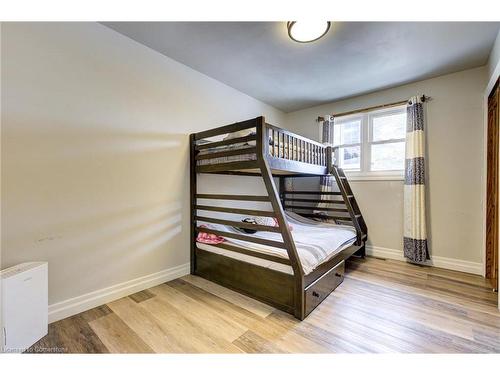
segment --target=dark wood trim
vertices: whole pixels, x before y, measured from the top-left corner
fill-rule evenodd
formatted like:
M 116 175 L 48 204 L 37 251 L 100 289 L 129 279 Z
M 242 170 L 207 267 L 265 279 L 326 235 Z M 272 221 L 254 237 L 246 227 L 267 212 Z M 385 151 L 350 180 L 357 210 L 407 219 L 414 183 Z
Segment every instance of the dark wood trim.
M 305 162 L 298 161 L 269 156 L 267 159 L 270 169 L 275 170 L 285 170 L 290 172 L 304 174 L 310 176 L 317 176 L 326 174 L 327 168 L 324 166 L 312 164 Z
M 364 232 L 361 227 L 359 220 L 361 217 L 361 213 L 355 210 L 352 204 L 352 199 L 349 198 L 348 195 L 353 195 L 351 190 L 347 179 L 342 169 L 338 168 L 334 166 L 332 171 L 336 181 L 338 187 L 345 203 L 352 222 L 356 230 L 357 234 L 357 238 L 356 245 L 361 245 Z
M 329 215 L 325 215 L 320 213 L 300 213 L 301 216 L 312 218 L 317 218 L 335 220 L 339 220 L 351 222 L 354 220 L 349 216 Z
M 222 207 L 202 205 L 195 205 L 195 210 L 211 211 L 220 212 L 239 214 L 253 216 L 275 217 L 276 216 L 275 212 L 271 211 L 266 211 L 250 209 L 245 209 L 226 207 Z
M 254 201 L 266 202 L 270 201 L 268 196 L 246 195 L 238 195 L 216 194 L 197 194 L 196 197 L 198 199 L 202 199 L 223 200 L 246 201 Z
M 256 141 L 256 136 L 254 133 L 253 135 L 249 135 L 247 136 L 229 139 L 220 141 L 212 142 L 201 144 L 196 146 L 196 150 L 200 150 L 213 148 L 223 146 L 240 143 L 247 143 L 252 141 Z
M 215 218 L 210 217 L 196 216 L 195 219 L 197 221 L 201 221 L 218 224 L 231 226 L 235 227 L 240 228 L 250 229 L 258 231 L 265 231 L 270 232 L 281 233 L 280 228 L 271 226 L 259 225 L 250 223 L 246 223 L 241 221 L 234 221 Z
M 256 123 L 257 118 L 244 121 L 238 122 L 231 124 L 196 133 L 195 134 L 195 140 L 198 140 L 215 136 L 237 132 L 242 130 L 254 128 Z
M 343 212 L 347 213 L 349 212 L 347 209 L 343 208 L 337 208 L 323 207 L 319 208 L 316 206 L 306 206 L 290 205 L 284 204 L 284 208 L 296 209 L 309 210 L 324 211 L 331 212 Z
M 234 252 L 247 255 L 258 258 L 268 260 L 273 262 L 287 265 L 291 265 L 290 259 L 280 257 L 273 255 L 251 250 L 249 249 L 231 245 L 226 243 L 222 243 L 220 244 L 215 244 L 209 245 L 215 247 Z
M 204 172 L 198 172 L 201 173 L 211 174 L 224 175 L 241 176 L 256 177 L 260 177 L 260 170 L 251 171 L 231 170 L 218 170 L 220 171 Z
M 338 196 L 342 195 L 341 192 L 330 192 L 312 191 L 286 191 L 283 193 L 287 194 L 291 194 L 310 195 L 334 195 Z
M 195 254 L 196 244 L 196 224 L 195 220 L 196 212 L 196 204 L 197 182 L 196 166 L 196 162 L 195 155 L 196 157 L 195 143 L 196 137 L 193 133 L 190 136 L 190 270 L 191 274 L 195 274 L 196 264 L 196 258 Z
M 250 169 L 254 169 L 258 168 L 257 161 L 251 160 L 249 161 L 240 161 L 223 163 L 213 164 L 201 165 L 197 165 L 196 168 L 197 173 L 212 173 L 222 171 L 241 170 Z
M 486 198 L 486 246 L 485 269 L 485 277 L 490 280 L 494 290 L 498 290 L 498 270 L 499 248 L 499 185 L 499 156 L 500 116 L 499 99 L 500 101 L 499 79 L 497 81 L 488 97 L 487 143 L 487 159 Z
M 285 201 L 294 202 L 313 203 L 318 203 L 337 204 L 341 204 L 345 205 L 345 202 L 342 200 L 333 200 L 313 199 L 309 199 L 293 198 L 289 198 L 285 197 L 284 199 Z M 320 193 L 317 194 L 320 195 Z
M 284 195 L 286 181 L 286 177 L 281 176 L 278 178 L 279 182 L 279 197 L 281 205 L 284 206 L 285 202 L 285 193 Z
M 201 173 L 227 175 L 252 176 L 250 177 L 261 177 L 261 171 L 256 169 L 251 168 L 247 168 L 247 170 L 221 170 L 206 172 L 208 171 L 198 172 Z M 312 173 L 300 173 L 292 171 L 289 171 L 271 168 L 271 172 L 273 176 L 278 177 L 282 176 L 285 177 L 291 177 L 296 178 L 307 177 L 307 178 L 323 176 L 325 173 L 318 173 L 320 174 Z

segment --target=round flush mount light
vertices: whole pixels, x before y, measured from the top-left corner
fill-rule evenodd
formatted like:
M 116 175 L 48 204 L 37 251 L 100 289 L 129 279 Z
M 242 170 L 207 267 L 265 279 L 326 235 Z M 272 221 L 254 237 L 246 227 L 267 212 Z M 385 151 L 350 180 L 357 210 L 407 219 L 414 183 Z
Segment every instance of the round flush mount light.
M 291 39 L 297 42 L 302 43 L 307 43 L 315 41 L 319 39 L 325 35 L 328 31 L 332 22 L 326 21 L 288 21 L 287 24 L 288 34 Z

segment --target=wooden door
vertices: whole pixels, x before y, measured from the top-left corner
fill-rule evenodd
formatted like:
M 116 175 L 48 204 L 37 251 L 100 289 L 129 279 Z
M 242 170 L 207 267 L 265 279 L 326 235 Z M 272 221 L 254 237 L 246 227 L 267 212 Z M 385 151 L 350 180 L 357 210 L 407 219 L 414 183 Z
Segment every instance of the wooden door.
M 499 83 L 498 80 L 488 98 L 488 119 L 487 142 L 487 202 L 486 223 L 486 270 L 485 274 L 486 278 L 490 280 L 493 288 L 498 291 L 498 243 L 499 223 L 498 218 L 499 214 L 498 210 L 499 198 L 498 186 L 499 172 Z

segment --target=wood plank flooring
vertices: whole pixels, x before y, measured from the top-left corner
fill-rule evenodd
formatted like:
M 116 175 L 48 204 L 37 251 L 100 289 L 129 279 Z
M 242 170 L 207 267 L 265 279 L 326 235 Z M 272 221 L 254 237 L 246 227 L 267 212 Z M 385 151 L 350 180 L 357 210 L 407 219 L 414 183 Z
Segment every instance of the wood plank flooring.
M 198 277 L 187 276 L 115 301 L 50 325 L 48 335 L 30 348 L 30 352 L 80 353 L 353 353 L 384 353 L 391 352 L 414 353 L 477 353 L 500 352 L 500 313 L 497 308 L 497 297 L 485 279 L 469 274 L 381 259 L 369 258 L 348 260 L 345 281 L 303 322 L 261 303 Z

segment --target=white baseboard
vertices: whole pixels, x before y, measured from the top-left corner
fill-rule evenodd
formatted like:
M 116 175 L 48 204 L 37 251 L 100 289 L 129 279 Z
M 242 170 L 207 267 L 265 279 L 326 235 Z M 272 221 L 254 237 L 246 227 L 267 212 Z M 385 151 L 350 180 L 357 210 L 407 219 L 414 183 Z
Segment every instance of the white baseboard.
M 484 276 L 484 267 L 482 263 L 478 263 L 451 258 L 436 256 L 431 256 L 431 260 L 427 261 L 425 264 L 430 266 L 469 273 Z M 373 257 L 405 261 L 404 255 L 402 250 L 393 249 L 366 245 L 366 254 Z
M 174 267 L 154 273 L 98 290 L 56 303 L 48 306 L 48 313 L 49 323 L 54 322 L 90 309 L 137 292 L 163 283 L 183 276 L 189 274 L 191 264 L 187 263 L 182 265 Z
M 366 251 L 366 255 L 378 258 L 389 259 L 404 261 L 405 259 L 402 251 L 394 249 L 381 247 L 372 246 L 366 245 L 365 247 Z

